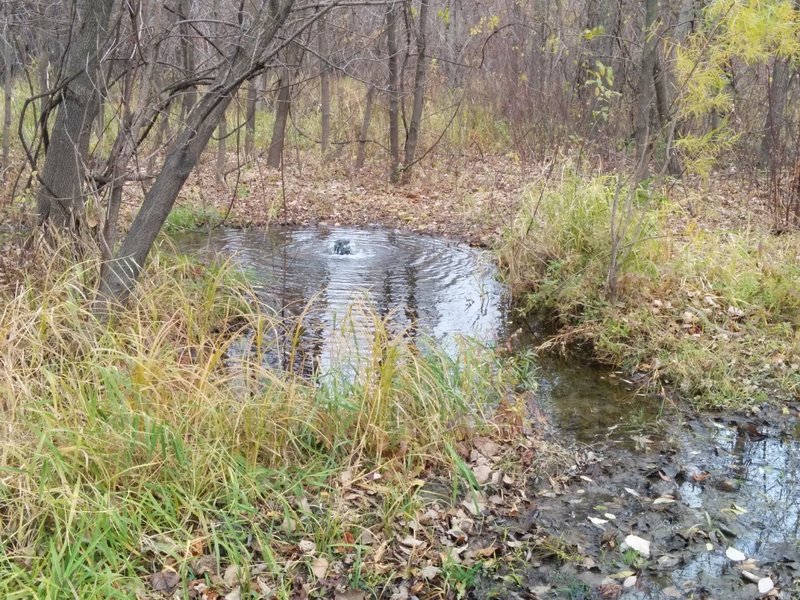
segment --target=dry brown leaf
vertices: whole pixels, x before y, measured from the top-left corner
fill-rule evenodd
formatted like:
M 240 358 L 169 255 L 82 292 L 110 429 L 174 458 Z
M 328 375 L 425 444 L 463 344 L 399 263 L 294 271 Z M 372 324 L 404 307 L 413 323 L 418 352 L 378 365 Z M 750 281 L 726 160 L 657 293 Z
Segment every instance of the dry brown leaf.
M 314 575 L 318 579 L 323 579 L 327 573 L 329 565 L 328 560 L 322 557 L 318 557 L 312 561 L 311 570 Z
M 150 578 L 150 582 L 153 589 L 158 592 L 171 593 L 177 586 L 180 580 L 179 574 L 173 569 L 169 568 L 166 568 L 159 572 L 152 574 Z

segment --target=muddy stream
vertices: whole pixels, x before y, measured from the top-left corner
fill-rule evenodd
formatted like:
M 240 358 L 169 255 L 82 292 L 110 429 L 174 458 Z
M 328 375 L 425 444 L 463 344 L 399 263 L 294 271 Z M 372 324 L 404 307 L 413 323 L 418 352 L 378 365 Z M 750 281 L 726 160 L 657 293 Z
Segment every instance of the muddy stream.
M 633 392 L 612 373 L 590 367 L 579 361 L 540 357 L 536 402 L 552 423 L 553 433 L 563 443 L 587 446 L 595 459 L 556 490 L 544 484 L 535 492 L 531 511 L 511 527 L 544 531 L 563 542 L 569 561 L 531 555 L 526 566 L 512 576 L 486 578 L 471 595 L 475 598 L 800 598 L 800 424 L 797 405 L 784 410 L 764 408 L 747 417 L 689 414 Z M 303 320 L 304 352 L 296 369 L 344 370 L 370 347 L 372 322 L 362 309 L 371 309 L 408 336 L 430 336 L 453 353 L 464 336 L 486 343 L 504 342 L 510 335 L 521 348 L 534 342 L 537 331 L 511 322 L 505 289 L 497 280 L 492 255 L 449 240 L 382 229 L 325 228 L 321 227 L 251 231 L 227 229 L 176 237 L 181 251 L 227 256 L 250 274 L 266 307 L 283 316 Z M 650 543 L 648 558 L 618 542 L 631 534 Z M 276 351 L 268 358 L 277 367 L 286 367 L 287 351 Z

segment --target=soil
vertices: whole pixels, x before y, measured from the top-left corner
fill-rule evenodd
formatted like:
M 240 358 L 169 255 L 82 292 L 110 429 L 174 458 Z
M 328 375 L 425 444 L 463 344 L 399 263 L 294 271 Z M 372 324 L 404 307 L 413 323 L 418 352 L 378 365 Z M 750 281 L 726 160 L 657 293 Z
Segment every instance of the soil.
M 483 579 L 470 598 L 639 598 L 643 599 L 700 598 L 752 599 L 765 597 L 800 598 L 800 549 L 797 534 L 800 523 L 800 405 L 779 410 L 764 407 L 748 417 L 693 415 L 661 419 L 659 431 L 619 435 L 619 425 L 611 426 L 602 443 L 593 446 L 593 463 L 576 470 L 568 481 L 543 481 L 533 493 L 532 511 L 523 517 L 520 539 L 549 540 L 545 552 L 531 552 L 512 579 L 508 568 Z M 625 544 L 635 536 L 650 543 L 648 557 Z M 497 524 L 497 529 L 520 531 L 519 522 Z M 556 552 L 552 540 L 558 540 Z

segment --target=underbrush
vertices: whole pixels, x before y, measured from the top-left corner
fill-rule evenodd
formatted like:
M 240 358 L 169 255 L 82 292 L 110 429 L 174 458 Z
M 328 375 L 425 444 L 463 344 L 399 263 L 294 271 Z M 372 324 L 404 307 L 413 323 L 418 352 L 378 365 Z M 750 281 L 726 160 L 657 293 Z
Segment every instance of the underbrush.
M 676 232 L 672 228 L 675 207 L 652 189 L 627 190 L 615 177 L 582 178 L 566 169 L 560 181 L 529 191 L 524 207 L 506 236 L 501 255 L 521 311 L 554 317 L 562 329 L 547 345 L 586 346 L 597 361 L 646 375 L 653 385 L 667 383 L 701 407 L 744 407 L 767 401 L 796 397 L 800 392 L 800 233 L 775 236 L 748 230 L 705 230 L 693 221 Z M 617 198 L 615 229 L 618 234 L 617 271 L 612 271 L 612 212 Z
M 163 597 L 289 598 L 349 593 L 348 599 L 385 585 L 415 586 L 419 596 L 441 593 L 449 584 L 436 567 L 444 560 L 439 535 L 446 537 L 419 496 L 420 488 L 437 475 L 449 482 L 456 503 L 467 490 L 481 498 L 474 473 L 475 443 L 496 449 L 481 455 L 481 464 L 503 464 L 507 478 L 519 486 L 523 472 L 543 465 L 544 449 L 534 458 L 533 438 L 523 439 L 524 410 L 506 391 L 527 370 L 517 365 L 507 370 L 490 352 L 472 348 L 455 358 L 431 349 L 423 353 L 375 319 L 374 349 L 348 384 L 331 385 L 268 368 L 257 355 L 230 361 L 229 346 L 243 331 L 259 339 L 281 334 L 294 352 L 299 333 L 252 309 L 258 304 L 244 281 L 227 267 L 207 267 L 157 254 L 142 280 L 136 302 L 104 323 L 90 313 L 90 292 L 97 265 L 88 263 L 29 276 L 6 301 L 0 315 L 0 393 L 2 412 L 0 595 L 5 598 L 140 598 Z M 421 512 L 427 510 L 429 525 L 420 530 Z M 461 508 L 440 518 L 446 521 L 468 510 Z
M 175 233 L 189 231 L 195 231 L 216 226 L 222 221 L 222 216 L 218 210 L 212 206 L 200 205 L 177 205 L 169 214 L 164 226 L 164 230 L 168 233 Z

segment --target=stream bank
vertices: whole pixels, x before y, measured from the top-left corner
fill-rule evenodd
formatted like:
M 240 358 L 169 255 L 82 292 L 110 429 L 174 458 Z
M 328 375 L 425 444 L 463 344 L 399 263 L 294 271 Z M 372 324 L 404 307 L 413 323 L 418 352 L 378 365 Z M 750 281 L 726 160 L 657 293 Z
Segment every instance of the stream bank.
M 797 404 L 781 410 L 762 408 L 748 418 L 685 414 L 626 388 L 611 373 L 574 361 L 545 358 L 539 363 L 538 388 L 530 407 L 533 413 L 546 416 L 552 434 L 560 443 L 580 447 L 585 461 L 560 477 L 542 480 L 530 490 L 530 504 L 509 519 L 491 515 L 481 528 L 480 514 L 474 515 L 484 549 L 499 541 L 494 555 L 507 557 L 493 575 L 476 582 L 471 597 L 524 598 L 674 598 L 759 598 L 758 581 L 770 579 L 772 597 L 791 598 L 797 592 L 800 557 L 797 544 L 800 495 L 797 460 L 800 450 Z M 338 317 L 356 299 L 375 309 L 397 328 L 451 342 L 463 334 L 490 343 L 501 343 L 513 330 L 504 289 L 496 283 L 491 260 L 475 249 L 439 239 L 387 229 L 321 228 L 275 228 L 264 232 L 221 230 L 180 239 L 181 246 L 196 252 L 228 255 L 251 272 L 267 305 L 306 318 L 310 361 L 323 368 L 349 352 L 336 342 Z M 629 534 L 650 542 L 650 556 L 642 556 L 623 544 Z M 344 256 L 333 251 L 337 240 L 349 239 L 353 252 Z M 369 324 L 355 319 L 356 340 L 369 338 Z M 558 540 L 557 550 L 543 552 L 542 540 Z M 725 554 L 729 547 L 743 554 L 745 560 L 733 561 Z M 306 313 L 304 308 L 313 297 L 316 301 Z

